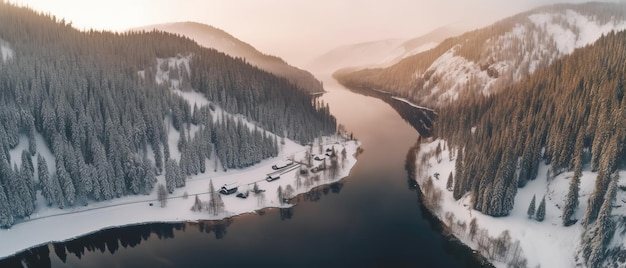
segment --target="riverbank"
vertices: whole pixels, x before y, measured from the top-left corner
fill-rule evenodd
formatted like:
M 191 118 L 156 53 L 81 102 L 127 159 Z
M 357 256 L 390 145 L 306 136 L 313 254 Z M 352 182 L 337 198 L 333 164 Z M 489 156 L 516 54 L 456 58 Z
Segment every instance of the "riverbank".
M 361 144 L 357 141 L 351 141 L 339 136 L 323 137 L 320 146 L 318 138 L 312 146 L 303 146 L 288 140 L 281 147 L 281 151 L 278 157 L 265 160 L 251 167 L 227 171 L 207 169 L 207 173 L 190 177 L 184 187 L 176 189 L 173 194 L 169 195 L 163 208 L 158 200 L 156 188 L 150 195 L 130 196 L 91 204 L 87 206 L 62 209 L 39 206 L 39 210 L 28 219 L 15 225 L 11 229 L 0 229 L 0 258 L 4 258 L 35 246 L 52 242 L 69 240 L 73 238 L 105 229 L 152 222 L 179 222 L 223 219 L 271 207 L 284 208 L 292 206 L 292 204 L 280 202 L 277 191 L 280 186 L 286 199 L 305 193 L 318 186 L 335 182 L 347 176 L 357 160 L 356 156 Z M 331 162 L 329 157 L 322 161 L 311 160 L 313 165 L 322 166 L 326 162 L 326 170 L 301 176 L 298 162 L 283 170 L 288 171 L 280 175 L 280 179 L 270 182 L 265 181 L 266 175 L 276 171 L 272 169 L 273 165 L 287 158 L 294 159 L 299 162 L 306 162 L 305 154 L 308 149 L 315 155 L 324 155 L 327 149 L 335 149 L 339 168 L 333 173 L 330 169 Z M 209 185 L 211 181 L 217 191 L 224 184 L 239 184 L 238 192 L 251 191 L 255 182 L 263 192 L 258 194 L 250 192 L 247 198 L 238 198 L 235 194 L 221 195 L 224 205 L 224 210 L 216 215 L 211 214 L 205 209 L 198 211 L 191 211 L 197 197 L 205 206 L 209 199 Z M 162 174 L 157 178 L 160 184 L 165 181 Z M 342 152 L 345 148 L 345 158 Z
M 425 206 L 445 224 L 452 234 L 465 244 L 478 252 L 497 267 L 537 267 L 573 267 L 577 265 L 576 256 L 583 230 L 580 221 L 568 227 L 562 225 L 561 216 L 572 172 L 566 172 L 549 179 L 547 177 L 549 166 L 542 163 L 539 168 L 538 177 L 519 189 L 515 198 L 514 208 L 507 217 L 492 217 L 473 210 L 471 197 L 468 193 L 458 200 L 454 199 L 452 193 L 446 186 L 448 177 L 454 173 L 455 157 L 451 156 L 444 140 L 435 140 L 421 144 L 416 160 L 417 172 L 417 180 L 423 195 Z M 586 210 L 588 197 L 592 193 L 596 174 L 585 169 L 582 174 L 579 196 L 579 206 L 574 216 L 575 219 L 580 219 Z M 537 205 L 545 195 L 545 219 L 540 222 L 528 217 L 527 210 L 533 196 L 535 196 Z M 436 153 L 438 145 L 442 148 L 440 156 Z

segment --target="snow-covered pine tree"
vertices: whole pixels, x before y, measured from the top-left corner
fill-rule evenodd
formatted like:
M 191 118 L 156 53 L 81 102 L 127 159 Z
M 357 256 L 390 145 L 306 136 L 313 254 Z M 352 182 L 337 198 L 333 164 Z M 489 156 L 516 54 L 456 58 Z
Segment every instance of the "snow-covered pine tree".
M 195 195 L 195 199 L 194 204 L 191 209 L 192 211 L 197 212 L 202 211 L 203 207 L 202 201 L 199 199 L 198 195 Z
M 167 202 L 167 198 L 168 192 L 166 188 L 163 184 L 158 184 L 157 191 L 157 198 L 160 203 L 160 205 L 163 209 L 166 206 Z
M 562 218 L 562 222 L 564 226 L 569 226 L 572 220 L 571 218 L 574 214 L 578 205 L 578 200 L 580 180 L 580 175 L 576 171 L 569 184 L 569 188 L 565 203 L 563 210 Z
M 463 158 L 463 150 L 464 149 L 460 148 L 458 149 L 457 158 L 455 164 L 455 176 L 453 191 L 453 196 L 455 200 L 458 200 L 462 197 L 464 193 L 462 187 L 462 183 L 463 175 L 462 177 L 464 167 Z
M 545 199 L 545 195 L 544 195 L 537 209 L 535 218 L 537 221 L 542 222 L 545 218 L 546 208 Z
M 533 217 L 535 217 L 534 216 L 536 212 L 536 207 L 535 203 L 536 201 L 536 197 L 534 194 L 533 197 L 530 203 L 527 211 L 527 215 L 529 219 Z
M 61 187 L 62 193 L 63 191 L 64 202 L 70 206 L 72 206 L 75 200 L 75 189 L 70 176 L 67 172 L 65 166 L 64 162 L 61 160 L 57 160 L 57 170 L 56 174 Z
M 5 189 L 0 182 L 0 227 L 7 228 L 11 226 L 14 222 L 14 218 L 10 206 L 8 199 L 5 193 Z
M 165 179 L 167 190 L 169 193 L 173 193 L 174 190 L 176 186 L 176 183 L 178 174 L 177 169 L 178 165 L 174 159 L 169 159 L 166 161 L 165 168 Z
M 595 223 L 595 235 L 591 242 L 591 253 L 587 265 L 593 268 L 598 267 L 602 267 L 602 262 L 606 256 L 606 249 L 609 244 L 615 230 L 615 225 L 611 219 L 612 204 L 615 199 L 617 188 L 617 182 L 619 179 L 619 175 L 616 171 L 612 177 L 609 186 L 605 195 L 604 200 L 599 213 L 597 221 Z
M 209 187 L 209 195 L 210 199 L 207 208 L 209 213 L 215 216 L 216 216 L 223 212 L 224 210 L 224 204 L 219 193 L 220 192 L 216 192 L 211 179 Z
M 53 185 L 50 176 L 47 164 L 45 158 L 38 154 L 37 155 L 37 168 L 39 184 L 41 188 L 42 195 L 46 201 L 49 207 L 53 204 L 54 200 L 54 194 Z
M 142 162 L 144 172 L 144 176 L 145 177 L 141 178 L 143 183 L 142 193 L 146 195 L 150 194 L 150 193 L 154 187 L 154 185 L 157 181 L 154 167 L 153 166 L 148 158 L 143 158 L 143 164 Z
M 448 176 L 446 184 L 446 188 L 448 191 L 452 191 L 453 189 L 453 174 L 454 173 L 450 172 L 449 176 Z

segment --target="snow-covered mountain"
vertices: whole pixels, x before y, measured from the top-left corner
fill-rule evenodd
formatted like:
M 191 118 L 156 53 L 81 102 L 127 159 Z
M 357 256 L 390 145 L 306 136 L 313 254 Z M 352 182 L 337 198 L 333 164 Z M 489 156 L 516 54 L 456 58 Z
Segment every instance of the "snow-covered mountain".
M 194 40 L 204 47 L 212 48 L 229 55 L 233 57 L 245 58 L 247 62 L 273 74 L 285 78 L 303 90 L 312 93 L 318 93 L 324 91 L 321 83 L 310 73 L 290 65 L 278 57 L 264 54 L 249 44 L 242 41 L 222 30 L 208 25 L 194 22 L 179 22 L 163 24 L 153 25 L 130 29 L 134 31 L 139 31 L 143 30 L 148 31 L 155 29 L 162 31 L 178 34 L 188 37 Z
M 467 29 L 459 25 L 449 25 L 434 30 L 424 35 L 409 39 L 390 39 L 367 42 L 342 46 L 334 49 L 320 56 L 311 62 L 307 67 L 308 69 L 329 72 L 333 72 L 339 69 L 346 68 L 356 69 L 372 67 L 384 67 L 392 65 L 398 62 L 402 59 L 432 48 L 436 46 L 445 39 L 462 33 Z
M 432 106 L 458 99 L 459 95 L 476 93 L 491 94 L 550 64 L 555 60 L 571 53 L 576 49 L 593 43 L 601 36 L 612 31 L 620 31 L 626 29 L 626 4 L 614 3 L 587 3 L 578 5 L 562 4 L 539 8 L 505 19 L 485 28 L 469 32 L 458 37 L 447 39 L 435 48 L 407 58 L 390 67 L 349 72 L 338 72 L 337 77 L 345 84 L 351 86 L 365 86 L 389 91 L 421 104 Z

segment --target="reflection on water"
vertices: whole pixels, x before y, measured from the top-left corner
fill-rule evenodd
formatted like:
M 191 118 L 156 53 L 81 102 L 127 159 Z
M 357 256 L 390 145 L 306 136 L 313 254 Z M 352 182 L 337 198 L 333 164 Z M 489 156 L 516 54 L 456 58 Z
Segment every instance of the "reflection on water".
M 434 123 L 437 117 L 437 114 L 430 110 L 422 109 L 418 109 L 403 101 L 396 99 L 391 95 L 386 93 L 365 88 L 347 88 L 351 91 L 363 95 L 377 98 L 383 101 L 392 107 L 403 119 L 417 130 L 421 137 L 431 137 Z
M 106 253 L 115 254 L 119 249 L 133 248 L 150 239 L 164 240 L 175 239 L 175 232 L 191 232 L 208 235 L 212 234 L 215 239 L 223 239 L 227 233 L 227 229 L 234 221 L 233 217 L 222 220 L 179 223 L 154 223 L 126 226 L 122 228 L 111 228 L 63 242 L 52 243 L 27 250 L 9 258 L 0 261 L 0 267 L 52 267 L 51 252 L 62 262 L 66 262 L 70 253 L 80 260 L 86 253 Z M 319 186 L 308 192 L 300 195 L 291 200 L 292 203 L 305 202 L 317 202 L 329 194 L 339 194 L 344 184 L 343 180 L 331 184 Z M 293 219 L 296 206 L 286 208 L 278 208 L 281 221 Z M 265 215 L 267 210 L 259 210 L 258 215 Z

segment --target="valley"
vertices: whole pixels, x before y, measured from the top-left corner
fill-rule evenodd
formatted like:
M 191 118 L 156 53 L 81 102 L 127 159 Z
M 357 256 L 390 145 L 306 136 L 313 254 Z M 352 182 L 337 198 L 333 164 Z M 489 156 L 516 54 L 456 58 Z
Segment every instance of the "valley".
M 384 3 L 340 1 L 331 6 L 326 3 L 248 2 L 239 6 L 212 2 L 126 6 L 129 10 L 146 9 L 145 15 L 115 21 L 117 30 L 84 28 L 82 13 L 97 17 L 90 8 L 71 18 L 64 14 L 74 9 L 42 11 L 40 4 L 26 0 L 26 5 L 0 1 L 0 267 L 198 267 L 215 266 L 362 267 L 626 267 L 626 153 L 626 64 L 626 4 L 619 1 L 591 2 L 541 0 L 531 3 L 468 4 L 460 1 Z

